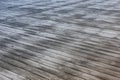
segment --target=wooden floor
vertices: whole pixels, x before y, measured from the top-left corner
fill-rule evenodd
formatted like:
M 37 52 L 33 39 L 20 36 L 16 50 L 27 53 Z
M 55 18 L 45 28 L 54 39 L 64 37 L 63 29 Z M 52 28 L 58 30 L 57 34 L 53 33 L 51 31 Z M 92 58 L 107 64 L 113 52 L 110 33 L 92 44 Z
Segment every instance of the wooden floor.
M 0 80 L 120 80 L 120 0 L 0 0 Z

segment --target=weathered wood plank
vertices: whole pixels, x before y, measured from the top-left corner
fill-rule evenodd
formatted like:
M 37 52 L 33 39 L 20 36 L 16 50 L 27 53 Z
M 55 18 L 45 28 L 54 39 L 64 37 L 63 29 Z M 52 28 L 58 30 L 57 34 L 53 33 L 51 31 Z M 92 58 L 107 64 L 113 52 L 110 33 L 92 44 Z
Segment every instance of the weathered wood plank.
M 120 40 L 119 42 L 120 36 L 120 25 L 119 21 L 120 9 L 120 5 L 119 7 L 120 1 L 118 0 L 113 1 L 111 0 L 106 0 L 108 1 L 102 0 L 68 0 L 70 1 L 64 0 L 22 0 L 24 1 L 18 0 L 19 1 L 11 0 L 12 1 L 6 0 L 1 0 L 0 3 L 0 80 L 120 80 Z

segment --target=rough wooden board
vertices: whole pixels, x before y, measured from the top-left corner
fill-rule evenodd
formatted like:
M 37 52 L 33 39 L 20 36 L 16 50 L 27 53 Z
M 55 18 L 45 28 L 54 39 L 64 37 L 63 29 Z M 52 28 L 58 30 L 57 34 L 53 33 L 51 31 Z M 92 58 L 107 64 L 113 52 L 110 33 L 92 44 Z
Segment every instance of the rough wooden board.
M 120 80 L 120 5 L 120 1 L 118 0 L 61 0 L 0 0 L 0 80 Z

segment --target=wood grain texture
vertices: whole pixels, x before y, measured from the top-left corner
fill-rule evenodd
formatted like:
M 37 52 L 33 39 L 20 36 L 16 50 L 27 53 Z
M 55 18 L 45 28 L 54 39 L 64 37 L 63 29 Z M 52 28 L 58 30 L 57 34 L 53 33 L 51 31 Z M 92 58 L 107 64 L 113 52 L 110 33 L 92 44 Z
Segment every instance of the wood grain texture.
M 120 80 L 120 5 L 119 7 L 120 1 L 118 0 L 61 0 L 0 0 L 0 80 Z

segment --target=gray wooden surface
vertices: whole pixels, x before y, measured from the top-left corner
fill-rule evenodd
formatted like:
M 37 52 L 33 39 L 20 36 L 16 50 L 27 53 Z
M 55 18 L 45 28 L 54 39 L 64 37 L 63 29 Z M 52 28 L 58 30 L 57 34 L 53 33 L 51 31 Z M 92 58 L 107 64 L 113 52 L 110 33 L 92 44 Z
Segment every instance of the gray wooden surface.
M 0 80 L 120 80 L 120 0 L 0 0 Z

